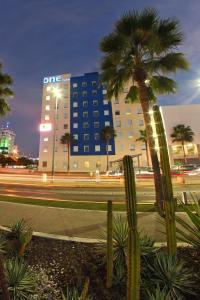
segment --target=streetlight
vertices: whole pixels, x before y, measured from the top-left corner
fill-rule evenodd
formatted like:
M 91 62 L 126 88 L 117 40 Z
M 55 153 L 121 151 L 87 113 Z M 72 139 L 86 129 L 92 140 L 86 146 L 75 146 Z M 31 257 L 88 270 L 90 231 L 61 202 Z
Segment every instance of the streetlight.
M 54 178 L 54 172 L 55 166 L 54 168 L 55 160 L 55 152 L 56 136 L 56 127 L 57 123 L 58 109 L 58 100 L 61 98 L 62 94 L 61 96 L 61 91 L 58 87 L 54 87 L 52 90 L 52 93 L 55 98 L 55 109 L 54 120 L 53 137 L 53 141 L 52 158 L 52 169 L 51 173 L 52 177 L 52 181 Z

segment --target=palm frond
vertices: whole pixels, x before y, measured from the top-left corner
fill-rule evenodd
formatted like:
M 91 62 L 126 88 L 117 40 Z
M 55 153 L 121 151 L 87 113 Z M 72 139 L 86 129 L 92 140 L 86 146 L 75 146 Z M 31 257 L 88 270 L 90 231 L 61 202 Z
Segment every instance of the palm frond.
M 177 86 L 175 81 L 167 77 L 161 76 L 152 76 L 152 78 L 150 80 L 150 85 L 152 89 L 157 95 L 162 94 L 167 94 L 172 93 L 174 94 L 176 92 Z
M 131 103 L 137 102 L 139 101 L 138 94 L 138 87 L 133 85 L 132 85 L 129 90 L 127 95 L 126 96 L 126 100 L 130 101 L 128 102 Z

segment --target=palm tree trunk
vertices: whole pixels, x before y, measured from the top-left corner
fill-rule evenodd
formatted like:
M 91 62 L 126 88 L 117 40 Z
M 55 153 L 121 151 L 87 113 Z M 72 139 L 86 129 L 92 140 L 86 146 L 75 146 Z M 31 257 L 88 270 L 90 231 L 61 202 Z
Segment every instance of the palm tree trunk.
M 70 145 L 68 142 L 68 162 L 67 169 L 67 173 L 69 173 L 70 169 Z
M 151 158 L 154 175 L 154 181 L 156 196 L 156 204 L 158 208 L 158 210 L 162 215 L 163 205 L 163 192 L 162 181 L 159 162 L 157 153 L 155 149 L 155 143 L 153 137 L 153 132 L 151 124 L 151 120 L 149 112 L 149 103 L 148 94 L 146 86 L 144 82 L 138 82 L 139 94 L 139 96 L 143 112 L 147 135 L 147 140 L 149 147 Z
M 148 147 L 148 143 L 146 142 L 145 141 L 146 152 L 147 164 L 148 168 L 150 166 L 149 157 Z
M 184 141 L 182 141 L 182 145 L 184 157 L 184 163 L 187 164 L 187 162 L 185 150 L 184 145 Z
M 3 300 L 11 300 L 9 293 L 6 279 L 5 274 L 5 272 L 3 262 L 1 254 L 0 257 L 0 287 L 2 292 Z
M 108 145 L 109 141 L 107 139 L 106 144 L 106 148 L 107 162 L 107 169 L 106 169 L 108 173 L 109 167 L 109 161 L 108 154 L 109 156 L 108 149 Z

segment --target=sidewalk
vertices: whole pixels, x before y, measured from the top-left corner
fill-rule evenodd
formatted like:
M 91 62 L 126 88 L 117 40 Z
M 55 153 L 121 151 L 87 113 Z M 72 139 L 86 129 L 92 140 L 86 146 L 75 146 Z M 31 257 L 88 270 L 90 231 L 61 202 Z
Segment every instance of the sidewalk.
M 97 239 L 102 230 L 106 225 L 106 212 L 98 211 L 81 210 L 73 209 L 54 208 L 11 203 L 0 202 L 0 225 L 7 226 L 11 224 L 18 219 L 23 218 L 29 223 L 34 231 L 36 231 L 53 234 L 66 235 L 73 237 L 92 238 Z M 160 218 L 157 213 L 149 213 L 139 213 L 138 220 L 139 230 L 143 231 L 153 238 L 157 242 L 161 242 L 166 241 L 165 236 L 158 231 L 163 231 L 162 225 L 158 221 Z M 125 212 L 120 214 L 125 215 Z

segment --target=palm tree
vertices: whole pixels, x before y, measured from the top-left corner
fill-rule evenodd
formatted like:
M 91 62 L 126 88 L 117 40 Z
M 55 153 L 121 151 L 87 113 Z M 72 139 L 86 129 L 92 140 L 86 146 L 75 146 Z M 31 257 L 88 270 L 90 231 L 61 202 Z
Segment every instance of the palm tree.
M 193 140 L 194 133 L 191 128 L 190 126 L 185 126 L 184 124 L 180 124 L 174 127 L 173 128 L 173 133 L 171 135 L 172 139 L 172 143 L 176 142 L 180 142 L 182 145 L 183 152 L 184 156 L 184 161 L 186 165 L 187 162 L 186 155 L 184 146 L 185 144 L 185 142 L 192 142 Z
M 140 136 L 137 140 L 136 138 L 136 141 L 139 141 L 145 144 L 146 151 L 147 163 L 148 167 L 150 165 L 149 160 L 148 145 L 147 138 L 146 129 L 142 130 L 140 130 Z
M 102 140 L 106 143 L 106 148 L 107 162 L 107 166 L 106 170 L 108 171 L 109 167 L 109 152 L 108 148 L 110 140 L 114 138 L 115 136 L 116 138 L 116 133 L 114 129 L 113 128 L 109 126 L 105 126 L 102 130 L 101 135 Z
M 73 142 L 74 144 L 74 141 L 73 136 L 69 133 L 65 133 L 61 138 L 60 140 L 61 144 L 66 145 L 67 145 L 68 156 L 68 160 L 67 171 L 69 174 L 70 168 L 70 146 Z
M 104 55 L 101 66 L 102 70 L 102 81 L 107 84 L 107 92 L 108 98 L 117 97 L 122 90 L 129 85 L 129 91 L 126 97 L 131 103 L 138 101 L 141 103 L 147 134 L 147 139 L 150 151 L 151 159 L 154 172 L 154 177 L 157 205 L 161 206 L 161 201 L 163 197 L 162 186 L 159 162 L 152 133 L 151 118 L 149 112 L 151 106 L 156 100 L 156 96 L 160 94 L 176 93 L 176 82 L 165 76 L 170 73 L 174 73 L 179 69 L 188 70 L 188 64 L 183 54 L 177 51 L 178 47 L 183 42 L 183 35 L 179 28 L 179 22 L 174 19 L 161 19 L 154 9 L 145 9 L 140 13 L 135 11 L 131 11 L 124 15 L 115 25 L 114 31 L 102 39 L 100 47 Z
M 10 87 L 12 84 L 12 79 L 9 75 L 2 72 L 2 65 L 0 62 L 0 116 L 2 116 L 6 115 L 6 113 L 10 111 L 10 107 L 7 101 L 7 99 L 13 96 L 13 93 Z

